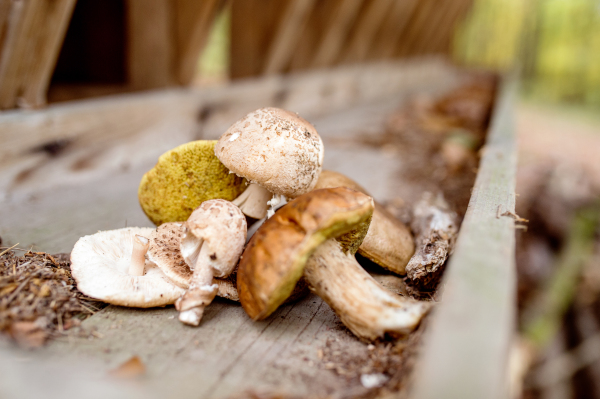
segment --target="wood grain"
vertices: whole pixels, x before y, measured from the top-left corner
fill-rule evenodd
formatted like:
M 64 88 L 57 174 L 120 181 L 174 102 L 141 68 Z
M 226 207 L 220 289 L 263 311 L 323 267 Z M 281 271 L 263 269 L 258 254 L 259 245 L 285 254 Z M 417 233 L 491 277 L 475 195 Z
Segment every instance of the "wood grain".
M 516 93 L 516 81 L 509 78 L 503 85 L 495 107 L 479 170 L 467 212 L 462 224 L 454 254 L 451 258 L 442 282 L 444 289 L 442 299 L 433 316 L 424 340 L 424 350 L 415 373 L 416 378 L 412 393 L 417 399 L 448 397 L 473 398 L 506 398 L 508 385 L 507 372 L 509 350 L 515 329 L 516 309 L 515 239 L 513 218 L 505 216 L 498 216 L 498 208 L 514 212 L 515 196 L 516 152 L 513 113 L 513 106 Z
M 45 104 L 47 90 L 62 43 L 76 0 L 43 0 L 35 1 L 29 1 L 11 2 L 10 10 L 5 3 L 1 8 L 7 13 L 3 17 L 3 41 L 0 56 L 0 109 L 12 108 L 18 105 L 25 108 L 36 108 Z

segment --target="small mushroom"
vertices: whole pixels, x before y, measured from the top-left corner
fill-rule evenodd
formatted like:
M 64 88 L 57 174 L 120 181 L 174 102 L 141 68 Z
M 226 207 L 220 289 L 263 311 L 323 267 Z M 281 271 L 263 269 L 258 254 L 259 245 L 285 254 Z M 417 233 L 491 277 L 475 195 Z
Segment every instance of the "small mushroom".
M 415 250 L 415 244 L 409 228 L 392 215 L 380 204 L 375 201 L 373 216 L 367 235 L 359 248 L 358 253 L 394 273 L 405 274 L 406 266 Z M 347 187 L 368 195 L 367 191 L 357 183 L 344 175 L 333 171 L 323 170 L 314 189 L 338 187 Z
M 174 303 L 185 291 L 171 283 L 159 268 L 151 262 L 144 260 L 144 242 L 143 238 L 152 236 L 153 228 L 125 228 L 116 230 L 103 231 L 80 238 L 75 245 L 71 253 L 71 270 L 80 291 L 89 296 L 111 304 L 143 308 L 168 305 Z M 142 275 L 130 275 L 130 269 L 134 273 L 139 273 L 141 262 L 142 270 Z M 135 251 L 134 246 L 137 241 L 141 248 Z M 138 260 L 134 262 L 132 268 L 132 260 L 136 255 Z
M 243 250 L 246 238 L 247 226 L 245 217 L 238 207 L 227 201 L 218 199 L 203 202 L 190 216 L 184 226 L 180 247 L 181 255 L 185 261 L 193 270 L 188 289 L 184 295 L 176 301 L 175 306 L 180 312 L 179 318 L 183 323 L 197 326 L 200 322 L 205 307 L 211 303 L 218 291 L 218 285 L 213 282 L 213 277 L 228 277 L 234 269 Z
M 191 268 L 185 261 L 181 255 L 180 246 L 184 228 L 184 223 L 171 222 L 160 225 L 153 233 L 150 238 L 150 247 L 148 251 L 148 259 L 157 265 L 171 282 L 180 287 L 186 290 L 189 288 L 193 272 Z M 239 302 L 236 285 L 236 273 L 235 271 L 227 277 L 223 278 L 215 278 L 214 283 L 218 285 L 217 296 Z
M 138 191 L 138 196 L 141 207 L 150 220 L 157 226 L 167 222 L 181 222 L 187 220 L 191 214 L 202 202 L 213 199 L 220 199 L 231 200 L 243 193 L 246 188 L 246 182 L 241 178 L 230 172 L 215 156 L 214 151 L 217 141 L 200 140 L 187 143 L 177 147 L 161 155 L 156 165 L 142 177 Z
M 274 206 L 279 202 L 280 196 L 294 198 L 312 190 L 321 171 L 323 161 L 324 147 L 320 137 L 315 129 L 311 124 L 294 113 L 276 108 L 263 108 L 250 113 L 232 125 L 220 138 L 215 148 L 215 154 L 226 167 L 236 174 L 249 180 L 251 184 L 244 193 L 233 201 L 247 215 L 253 218 L 260 219 L 266 216 L 269 205 Z
M 239 264 L 237 284 L 240 301 L 246 312 L 253 320 L 260 320 L 266 318 L 289 297 L 298 281 L 302 277 L 306 261 L 315 249 L 327 239 L 347 232 L 353 228 L 355 224 L 370 218 L 372 211 L 372 199 L 349 188 L 338 188 L 312 191 L 293 200 L 280 209 L 258 229 L 247 245 Z

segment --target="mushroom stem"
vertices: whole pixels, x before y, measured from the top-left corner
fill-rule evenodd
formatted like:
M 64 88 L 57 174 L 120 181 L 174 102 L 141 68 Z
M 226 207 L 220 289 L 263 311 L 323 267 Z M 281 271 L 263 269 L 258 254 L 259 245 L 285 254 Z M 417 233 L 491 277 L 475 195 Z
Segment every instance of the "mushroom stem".
M 273 196 L 273 194 L 258 184 L 251 183 L 244 192 L 231 202 L 239 207 L 244 214 L 255 219 L 263 219 L 267 214 L 268 205 L 267 203 Z
M 147 238 L 140 235 L 135 235 L 133 241 L 133 246 L 130 266 L 128 270 L 128 274 L 132 276 L 144 276 L 145 256 L 148 250 L 150 240 Z
M 202 245 L 199 252 L 195 265 L 189 288 L 183 296 L 176 301 L 175 306 L 180 311 L 179 320 L 184 323 L 189 325 L 198 326 L 203 315 L 204 308 L 211 303 L 218 291 L 218 285 L 213 283 L 214 272 L 212 267 L 206 260 L 210 257 L 209 253 L 210 251 L 207 245 Z
M 334 239 L 329 239 L 316 249 L 306 264 L 304 275 L 309 284 L 310 289 L 322 298 L 338 315 L 342 321 L 354 334 L 363 339 L 373 340 L 386 334 L 398 335 L 407 334 L 416 328 L 422 318 L 430 308 L 430 304 L 400 297 L 391 293 L 378 284 L 358 263 L 352 254 L 344 252 L 339 242 Z

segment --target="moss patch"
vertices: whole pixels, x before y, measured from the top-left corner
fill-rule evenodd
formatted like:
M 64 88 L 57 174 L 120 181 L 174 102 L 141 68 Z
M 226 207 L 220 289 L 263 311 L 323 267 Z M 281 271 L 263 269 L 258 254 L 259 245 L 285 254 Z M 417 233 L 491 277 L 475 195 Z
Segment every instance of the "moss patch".
M 195 208 L 206 200 L 217 199 L 233 200 L 246 189 L 245 180 L 233 174 L 222 164 L 214 154 L 214 147 L 218 141 L 211 141 L 199 140 L 181 145 L 161 155 L 156 165 L 143 176 L 138 191 L 138 195 L 141 207 L 150 220 L 157 225 L 168 222 L 186 221 Z

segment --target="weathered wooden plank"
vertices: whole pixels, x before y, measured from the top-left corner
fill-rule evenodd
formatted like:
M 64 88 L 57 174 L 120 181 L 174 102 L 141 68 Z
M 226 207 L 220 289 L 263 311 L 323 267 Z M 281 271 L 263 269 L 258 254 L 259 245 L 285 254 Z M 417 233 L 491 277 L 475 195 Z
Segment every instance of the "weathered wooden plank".
M 369 49 L 377 32 L 389 11 L 394 5 L 395 1 L 391 0 L 372 0 L 368 5 L 362 16 L 357 22 L 350 39 L 345 52 L 342 56 L 343 62 L 348 63 L 365 61 L 369 52 Z
M 514 212 L 516 160 L 515 139 L 512 108 L 517 84 L 511 79 L 502 84 L 500 97 L 496 103 L 478 174 L 465 218 L 462 224 L 454 254 L 450 260 L 442 282 L 444 288 L 442 300 L 435 311 L 424 340 L 424 349 L 415 374 L 413 397 L 418 399 L 448 397 L 473 398 L 505 398 L 507 394 L 507 371 L 509 350 L 515 327 L 516 309 L 515 242 L 513 217 L 501 215 L 506 211 Z
M 177 44 L 177 52 L 176 73 L 179 84 L 186 85 L 190 83 L 194 76 L 200 54 L 205 45 L 207 39 L 215 17 L 225 4 L 225 0 L 207 0 L 203 1 L 191 0 L 178 0 L 171 5 L 175 8 Z
M 274 34 L 273 40 L 269 48 L 263 72 L 265 74 L 281 73 L 288 65 L 303 31 L 316 0 L 289 0 L 288 4 L 283 14 L 278 22 L 278 26 Z
M 0 114 L 0 135 L 4 139 L 0 150 L 0 200 L 9 196 L 18 196 L 44 188 L 73 184 L 126 168 L 134 168 L 149 157 L 153 159 L 166 150 L 184 142 L 202 137 L 218 137 L 233 121 L 255 108 L 271 105 L 294 110 L 307 117 L 325 115 L 357 104 L 384 98 L 400 91 L 407 93 L 429 87 L 447 87 L 448 82 L 455 82 L 459 75 L 438 60 L 373 64 L 368 67 L 346 67 L 330 71 L 312 72 L 285 77 L 274 77 L 239 83 L 226 88 L 197 90 L 173 89 L 145 94 L 132 94 L 53 105 L 41 111 L 11 111 Z
M 127 45 L 128 82 L 134 89 L 148 89 L 171 86 L 175 84 L 176 36 L 173 24 L 175 11 L 170 2 L 163 0 L 127 0 L 126 4 L 127 26 Z
M 11 2 L 10 11 L 5 3 L 2 8 L 7 12 L 3 30 L 4 34 L 0 59 L 0 109 L 12 108 L 18 105 L 27 108 L 34 108 L 46 104 L 46 94 L 51 77 L 76 0 L 43 0 L 31 1 Z
M 327 24 L 326 29 L 320 42 L 316 48 L 314 58 L 311 63 L 311 67 L 318 68 L 332 65 L 338 58 L 344 44 L 361 7 L 365 0 L 343 0 L 337 2 L 335 10 Z
M 419 0 L 406 0 L 395 2 L 375 38 L 368 55 L 370 59 L 387 59 L 392 57 L 398 42 L 406 30 L 410 20 L 419 3 Z

